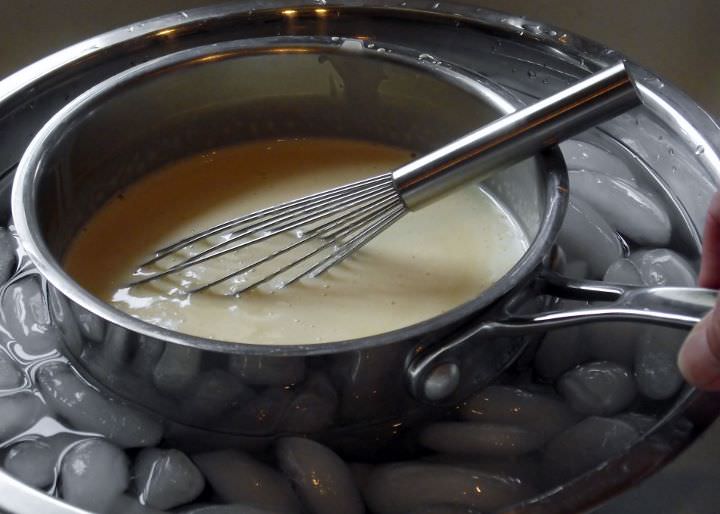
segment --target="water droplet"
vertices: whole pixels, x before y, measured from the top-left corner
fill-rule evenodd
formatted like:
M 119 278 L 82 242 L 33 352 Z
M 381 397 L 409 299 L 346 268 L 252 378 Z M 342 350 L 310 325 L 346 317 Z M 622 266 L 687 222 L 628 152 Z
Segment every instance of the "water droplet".
M 131 33 L 135 31 L 135 26 L 132 26 L 128 28 L 128 32 L 132 32 Z
M 705 149 L 703 145 L 698 145 L 695 149 L 695 155 L 701 155 L 704 153 Z
M 181 11 L 180 14 L 183 18 L 187 18 L 189 17 L 187 13 L 185 11 Z
M 340 37 L 336 36 L 332 36 L 331 39 L 331 41 L 336 42 L 340 41 Z
M 404 1 L 400 3 L 401 8 L 402 7 L 406 7 L 407 6 L 407 2 L 404 2 Z
M 527 76 L 530 78 L 534 78 L 538 75 L 537 74 L 536 72 L 532 70 L 528 70 L 527 72 Z
M 674 149 L 670 147 L 669 149 L 668 147 L 668 154 L 672 156 L 672 155 L 676 154 L 675 153 Z
M 549 80 L 545 78 L 546 79 L 542 79 L 542 84 L 546 84 L 545 85 L 549 84 Z
M 327 4 L 327 1 L 325 0 L 314 0 L 316 4 L 320 5 L 324 5 L 323 6 Z
M 418 56 L 418 60 L 431 63 L 436 64 L 439 62 L 435 57 L 429 54 L 423 53 Z
M 437 2 L 432 5 L 432 9 L 438 9 L 440 5 L 440 4 L 441 3 Z
M 547 33 L 552 37 L 556 37 L 558 35 L 557 31 L 553 30 L 551 30 Z
M 541 33 L 541 26 L 536 24 L 523 24 L 522 27 L 532 33 L 537 34 Z

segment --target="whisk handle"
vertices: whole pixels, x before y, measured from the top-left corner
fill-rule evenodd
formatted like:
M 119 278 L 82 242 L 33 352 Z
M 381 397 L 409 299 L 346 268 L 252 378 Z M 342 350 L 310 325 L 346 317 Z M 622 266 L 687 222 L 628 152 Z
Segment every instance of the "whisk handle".
M 392 175 L 397 190 L 408 208 L 415 209 L 437 198 L 470 180 L 487 178 L 496 170 L 517 163 L 545 149 L 641 104 L 641 100 L 623 61 L 613 66 L 596 73 L 555 94 L 532 105 L 498 119 L 460 138 L 437 150 L 395 170 Z

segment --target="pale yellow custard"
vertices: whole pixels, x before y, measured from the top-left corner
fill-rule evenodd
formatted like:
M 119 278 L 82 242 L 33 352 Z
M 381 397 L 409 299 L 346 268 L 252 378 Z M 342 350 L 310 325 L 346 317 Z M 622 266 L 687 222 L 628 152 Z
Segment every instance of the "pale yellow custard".
M 79 283 L 95 295 L 137 318 L 178 331 L 224 341 L 263 344 L 296 344 L 338 341 L 378 334 L 426 320 L 474 298 L 511 268 L 527 248 L 527 238 L 509 215 L 478 185 L 470 185 L 416 212 L 409 213 L 350 258 L 321 275 L 278 290 L 250 290 L 237 297 L 210 291 L 189 295 L 168 294 L 173 282 L 167 279 L 127 289 L 138 266 L 156 250 L 180 238 L 239 215 L 328 188 L 392 170 L 412 158 L 409 151 L 351 140 L 304 139 L 256 142 L 215 150 L 170 164 L 133 185 L 101 208 L 78 236 L 66 254 L 65 268 Z M 193 275 L 185 273 L 176 282 Z

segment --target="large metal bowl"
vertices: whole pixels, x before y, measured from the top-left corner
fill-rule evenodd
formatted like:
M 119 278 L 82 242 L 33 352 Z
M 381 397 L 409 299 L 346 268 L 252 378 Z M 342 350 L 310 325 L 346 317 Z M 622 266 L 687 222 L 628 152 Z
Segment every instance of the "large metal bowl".
M 153 20 L 140 26 L 119 30 L 61 53 L 16 74 L 0 84 L 0 128 L 13 127 L 12 137 L 3 140 L 1 157 L 7 169 L 12 169 L 30 138 L 41 124 L 64 103 L 96 82 L 150 57 L 202 43 L 236 39 L 241 28 L 243 38 L 278 34 L 323 34 L 363 38 L 409 47 L 471 73 L 484 75 L 502 88 L 517 105 L 556 90 L 569 81 L 616 60 L 617 56 L 584 40 L 548 29 L 526 30 L 521 21 L 498 14 L 445 4 L 439 9 L 432 5 L 392 6 L 352 3 L 340 7 L 309 5 L 304 9 L 268 3 L 255 5 L 250 12 L 242 6 L 227 6 L 215 9 L 204 9 Z M 697 250 L 698 232 L 711 191 L 720 171 L 716 151 L 718 134 L 711 121 L 694 104 L 669 87 L 654 87 L 653 77 L 644 74 L 642 82 L 647 98 L 645 111 L 619 120 L 586 136 L 612 151 L 643 158 L 656 151 L 658 132 L 674 142 L 676 154 L 688 167 L 681 177 L 668 166 L 653 162 L 648 172 L 667 193 L 683 221 L 695 229 L 684 243 Z M 565 487 L 523 507 L 529 511 L 575 511 L 596 502 L 654 470 L 689 441 L 682 436 L 661 447 L 643 440 L 626 455 L 584 476 Z M 681 397 L 663 422 L 670 422 L 679 412 L 691 418 L 698 434 L 715 415 L 715 411 L 689 410 L 690 404 L 701 405 L 707 399 L 690 391 Z M 7 507 L 22 512 L 17 493 L 29 490 L 13 482 Z M 508 75 L 507 61 L 517 62 L 520 73 L 534 80 Z

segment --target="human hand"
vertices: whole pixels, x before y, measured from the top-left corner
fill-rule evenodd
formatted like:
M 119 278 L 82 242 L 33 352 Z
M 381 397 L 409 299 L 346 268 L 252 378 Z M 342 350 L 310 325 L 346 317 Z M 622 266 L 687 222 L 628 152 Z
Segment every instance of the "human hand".
M 701 389 L 715 391 L 720 391 L 720 296 L 715 306 L 692 330 L 681 347 L 678 358 L 678 365 L 684 377 L 693 385 Z M 700 287 L 720 289 L 720 191 L 712 197 L 705 226 L 702 253 L 702 261 L 699 282 Z

